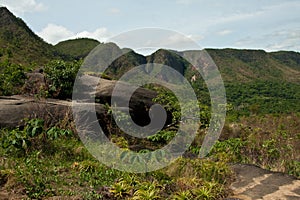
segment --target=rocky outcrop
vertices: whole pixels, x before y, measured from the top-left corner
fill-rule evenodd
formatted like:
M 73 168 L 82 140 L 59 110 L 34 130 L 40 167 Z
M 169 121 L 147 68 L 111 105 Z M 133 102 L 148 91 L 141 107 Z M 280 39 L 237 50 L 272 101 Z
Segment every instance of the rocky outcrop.
M 131 116 L 134 122 L 141 126 L 149 124 L 150 120 L 148 112 L 150 108 L 154 103 L 152 99 L 156 97 L 157 93 L 153 91 L 143 88 L 139 88 L 130 96 L 129 107 Z M 95 97 L 96 101 L 105 104 L 111 104 L 111 97 L 114 89 L 117 82 L 108 80 L 101 79 L 97 88 L 95 92 Z M 130 91 L 132 86 L 125 83 L 121 83 L 122 90 L 120 90 L 114 94 L 115 100 L 123 105 L 125 105 L 124 99 L 128 98 L 128 91 Z
M 135 109 L 142 105 L 143 106 L 149 107 L 149 106 L 153 105 L 153 103 L 152 99 L 156 97 L 157 93 L 151 90 L 143 88 L 138 88 L 131 97 L 130 102 L 130 108 Z M 97 88 L 95 92 L 95 98 L 101 102 L 99 103 L 108 103 L 110 104 L 112 93 L 117 82 L 118 81 L 114 81 L 103 79 L 101 79 Z M 126 83 L 121 83 L 122 90 L 117 93 L 116 92 L 115 98 L 121 101 L 127 96 L 128 91 L 130 91 L 132 86 Z
M 134 122 L 141 126 L 144 126 L 150 123 L 149 110 L 152 105 L 154 105 L 153 99 L 157 96 L 157 92 L 144 88 L 139 88 L 134 91 L 132 95 L 129 94 L 132 89 L 132 85 L 124 82 L 104 79 L 99 78 L 94 76 L 85 75 L 80 78 L 81 83 L 78 91 L 82 92 L 79 99 L 84 102 L 96 102 L 104 105 L 106 104 L 111 105 L 111 98 L 116 85 L 117 84 L 121 89 L 114 93 L 114 99 L 122 105 L 116 105 L 121 107 L 121 111 L 126 99 L 130 99 L 129 104 L 129 111 L 132 118 Z M 167 118 L 166 125 L 172 123 L 172 117 L 171 113 L 167 113 Z
M 300 180 L 286 174 L 276 172 L 272 172 L 258 167 L 253 165 L 247 165 L 237 164 L 232 166 L 232 168 L 236 175 L 236 181 L 231 185 L 234 195 L 233 197 L 227 199 L 255 200 L 259 199 L 264 200 L 287 200 L 300 199 Z
M 64 119 L 66 117 L 70 117 L 70 110 L 71 102 L 52 99 L 42 100 L 35 99 L 30 97 L 18 96 L 13 96 L 9 97 L 0 97 L 0 127 L 7 127 L 12 128 L 24 125 L 24 119 L 27 118 L 29 119 L 34 118 L 41 118 L 50 123 L 50 124 L 54 124 L 60 120 Z
M 23 89 L 23 93 L 27 95 L 31 95 L 32 96 L 36 94 L 41 94 L 41 96 L 46 89 L 47 89 L 46 79 L 43 73 L 41 73 L 42 71 L 41 72 L 37 71 L 38 72 L 28 73 L 26 75 L 27 79 L 26 80 Z
M 71 110 L 72 103 L 71 101 L 52 99 L 39 99 L 27 96 L 11 96 L 9 97 L 0 97 L 0 127 L 9 127 L 11 128 L 24 125 L 24 118 L 42 118 L 49 124 L 54 124 L 65 118 L 72 119 L 72 108 Z M 116 81 L 106 80 L 102 79 L 99 83 L 99 78 L 87 76 L 86 77 L 89 81 L 90 86 L 95 86 L 96 90 L 92 92 L 91 87 L 86 89 L 85 93 L 87 100 L 82 99 L 84 103 L 90 103 L 94 105 L 100 125 L 104 126 L 107 121 L 105 118 L 107 112 L 105 104 L 111 104 L 111 96 L 116 83 Z M 130 99 L 129 110 L 132 119 L 138 124 L 142 126 L 147 125 L 150 121 L 148 110 L 154 104 L 152 100 L 156 95 L 156 92 L 143 88 L 138 88 L 133 94 Z M 116 99 L 121 101 L 126 97 L 131 86 L 127 84 L 122 84 L 125 89 L 115 95 Z M 97 103 L 90 102 L 92 96 L 94 96 Z M 171 116 L 169 112 L 169 121 L 171 120 Z

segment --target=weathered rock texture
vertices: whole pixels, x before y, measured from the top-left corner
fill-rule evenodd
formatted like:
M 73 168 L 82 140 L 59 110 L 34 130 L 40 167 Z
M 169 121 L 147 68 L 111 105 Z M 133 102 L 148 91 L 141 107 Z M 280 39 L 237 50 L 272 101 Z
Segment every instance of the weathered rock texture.
M 13 96 L 9 97 L 0 97 L 0 127 L 7 127 L 11 128 L 21 126 L 24 124 L 24 119 L 27 118 L 29 119 L 34 118 L 40 118 L 44 119 L 53 124 L 54 124 L 60 120 L 64 119 L 66 117 L 70 117 L 70 110 L 71 102 L 52 99 L 42 100 L 38 100 L 30 97 L 18 96 Z
M 231 199 L 254 200 L 293 200 L 300 199 L 300 180 L 288 175 L 282 173 L 274 172 L 269 171 L 258 167 L 253 165 L 247 165 L 237 164 L 232 167 L 234 172 L 236 173 L 236 181 L 231 185 L 234 195 Z
M 72 102 L 70 101 L 53 99 L 45 99 L 41 100 L 30 96 L 12 96 L 10 97 L 0 97 L 0 127 L 9 127 L 11 128 L 24 125 L 24 118 L 41 118 L 51 124 L 54 124 L 63 119 L 67 119 L 72 120 Z M 116 83 L 116 81 L 107 80 L 101 79 L 100 83 L 97 77 L 86 76 L 90 81 L 90 86 L 95 87 L 95 91 L 91 90 L 91 87 L 84 88 L 87 99 L 82 99 L 82 103 L 91 103 L 95 108 L 100 125 L 106 126 L 107 121 L 105 118 L 107 111 L 105 104 L 111 104 L 111 96 Z M 152 99 L 157 96 L 156 92 L 142 88 L 138 88 L 133 94 L 130 99 L 129 107 L 129 111 L 132 118 L 136 123 L 142 126 L 150 123 L 150 120 L 148 112 L 153 103 Z M 126 97 L 131 86 L 127 84 L 122 84 L 125 89 L 115 95 L 115 96 L 120 102 Z M 169 113 L 169 118 L 168 122 L 171 122 L 171 114 Z M 97 103 L 92 102 L 94 96 Z M 37 77 L 32 75 L 31 77 Z

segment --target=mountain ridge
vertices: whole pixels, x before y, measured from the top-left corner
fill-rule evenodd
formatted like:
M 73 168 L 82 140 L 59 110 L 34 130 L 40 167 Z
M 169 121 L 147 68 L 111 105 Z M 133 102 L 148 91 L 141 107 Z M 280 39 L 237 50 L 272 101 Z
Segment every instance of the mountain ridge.
M 40 65 L 44 64 L 49 61 L 49 59 L 55 58 L 55 53 L 52 48 L 52 45 L 47 43 L 30 29 L 22 19 L 17 17 L 12 13 L 5 7 L 0 7 L 0 60 L 3 61 L 8 59 L 14 63 L 26 65 Z

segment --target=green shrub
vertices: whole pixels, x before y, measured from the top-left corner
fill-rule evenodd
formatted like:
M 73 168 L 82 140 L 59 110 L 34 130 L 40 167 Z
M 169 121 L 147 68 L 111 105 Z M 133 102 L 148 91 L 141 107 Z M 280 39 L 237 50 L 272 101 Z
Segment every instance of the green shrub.
M 297 177 L 300 178 L 300 162 L 298 161 L 293 161 L 295 160 L 287 162 L 285 168 L 286 166 L 286 172 L 289 174 Z
M 44 71 L 45 72 L 48 86 L 49 93 L 51 97 L 59 98 L 63 99 L 70 98 L 72 97 L 73 85 L 82 62 L 82 61 L 67 62 L 60 60 L 54 60 L 45 66 Z
M 120 180 L 119 181 L 113 184 L 110 190 L 110 191 L 113 195 L 114 197 L 119 198 L 123 198 L 129 195 L 131 190 L 132 190 L 132 186 L 127 183 L 126 181 Z
M 242 140 L 241 138 L 233 138 L 223 141 L 217 141 L 212 150 L 210 153 L 210 155 L 216 155 L 217 157 L 221 157 L 220 156 L 227 160 L 228 160 L 231 162 L 243 162 L 245 158 L 243 157 L 246 155 L 243 155 L 243 150 L 247 144 L 247 142 Z M 226 153 L 226 155 L 223 154 Z M 225 156 L 226 158 L 223 157 Z
M 157 142 L 162 143 L 164 144 L 168 142 L 176 135 L 176 131 L 162 130 L 157 133 L 153 135 L 148 137 L 149 140 L 153 142 Z
M 11 95 L 18 94 L 21 92 L 21 88 L 24 84 L 26 79 L 25 72 L 26 68 L 21 65 L 13 64 L 7 61 L 5 62 L 0 62 L 0 95 Z
M 211 116 L 210 115 L 210 108 L 206 105 L 202 104 L 199 99 L 197 107 L 198 105 L 199 110 L 195 110 L 191 111 L 190 109 L 194 107 L 195 102 L 191 101 L 190 101 L 186 103 L 181 107 L 179 102 L 175 95 L 169 90 L 164 88 L 158 87 L 153 88 L 155 89 L 158 94 L 153 100 L 153 101 L 162 105 L 163 105 L 164 109 L 169 112 L 172 113 L 172 121 L 175 126 L 182 120 L 186 120 L 185 119 L 181 119 L 181 110 L 186 111 L 188 111 L 188 113 L 192 112 L 198 115 L 200 119 L 200 128 L 204 128 L 208 127 L 210 120 Z
M 21 154 L 26 154 L 33 150 L 37 150 L 41 148 L 47 148 L 47 144 L 49 144 L 49 141 L 57 139 L 60 137 L 72 135 L 72 132 L 69 130 L 65 130 L 55 127 L 55 126 L 47 130 L 45 128 L 44 124 L 44 120 L 40 119 L 32 119 L 30 120 L 26 120 L 26 123 L 23 129 L 18 128 L 11 130 L 1 130 L 1 134 L 0 143 L 3 149 L 7 152 L 15 152 L 15 151 L 23 153 Z
M 142 182 L 144 183 L 140 184 L 139 189 L 137 189 L 134 193 L 133 200 L 150 200 L 161 199 L 159 195 L 160 190 L 159 188 L 159 184 L 156 182 Z

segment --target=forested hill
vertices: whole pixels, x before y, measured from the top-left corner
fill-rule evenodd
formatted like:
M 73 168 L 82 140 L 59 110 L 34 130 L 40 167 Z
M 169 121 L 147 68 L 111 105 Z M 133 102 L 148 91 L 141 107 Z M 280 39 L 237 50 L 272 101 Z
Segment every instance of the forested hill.
M 285 51 L 275 52 L 268 53 L 262 50 L 248 50 L 226 49 L 207 49 L 207 51 L 213 59 L 219 68 L 222 74 L 224 80 L 228 82 L 248 82 L 256 80 L 267 81 L 280 81 L 289 82 L 300 83 L 300 53 L 294 52 L 289 52 Z
M 99 46 L 100 42 L 94 39 L 84 38 L 80 38 L 76 39 L 72 39 L 60 42 L 54 46 L 56 51 L 60 54 L 63 59 L 68 60 L 76 59 L 77 60 L 86 57 L 92 49 L 94 49 L 98 44 Z
M 68 60 L 79 59 L 83 58 L 95 47 L 100 43 L 96 40 L 83 38 L 61 42 L 54 46 L 46 42 L 32 31 L 22 19 L 15 16 L 5 7 L 0 7 L 0 61 L 8 61 L 11 63 L 25 65 L 25 66 L 30 65 L 34 67 L 38 67 L 42 66 L 46 64 L 50 61 L 54 59 L 61 59 Z
M 0 60 L 3 61 L 8 59 L 12 62 L 18 64 L 43 64 L 47 62 L 51 59 L 55 57 L 53 50 L 52 45 L 45 42 L 30 29 L 22 19 L 18 18 L 11 13 L 8 9 L 4 7 L 0 7 Z
M 255 81 L 270 81 L 294 83 L 300 84 L 300 53 L 296 52 L 281 51 L 277 52 L 271 52 L 269 53 L 262 50 L 249 50 L 227 49 L 206 49 L 206 50 L 218 67 L 222 75 L 223 80 L 227 83 L 247 83 Z M 191 68 L 188 62 L 176 54 L 170 51 L 162 49 L 160 49 L 148 56 L 143 56 L 130 51 L 128 55 L 130 62 L 117 62 L 119 67 L 115 67 L 114 63 L 110 66 L 114 68 L 113 73 L 109 70 L 109 75 L 113 78 L 119 78 L 121 74 L 133 67 L 132 63 L 138 64 L 153 63 L 158 63 L 173 67 L 175 69 L 182 74 L 189 78 Z M 122 59 L 124 59 L 123 55 Z
M 262 50 L 215 49 L 206 49 L 220 70 L 226 89 L 227 101 L 233 105 L 233 112 L 244 115 L 255 114 L 300 112 L 300 106 L 299 102 L 300 96 L 300 53 L 296 52 L 281 51 L 268 53 Z M 144 56 L 131 51 L 122 56 L 110 65 L 105 74 L 114 79 L 118 79 L 127 71 L 136 66 L 149 63 L 158 63 L 172 67 L 187 78 L 189 81 L 195 75 L 195 71 L 193 70 L 188 62 L 174 52 L 163 49 L 160 49 L 148 56 Z M 200 74 L 197 74 L 197 81 L 193 82 L 192 84 L 198 96 L 206 104 L 210 103 L 208 91 L 202 79 Z M 106 52 L 111 46 L 111 52 L 120 51 L 122 50 L 115 45 L 107 44 L 102 44 L 106 46 Z M 172 77 L 172 74 L 165 74 L 170 72 L 162 70 L 160 73 L 160 78 Z

